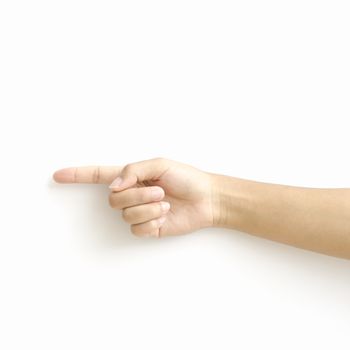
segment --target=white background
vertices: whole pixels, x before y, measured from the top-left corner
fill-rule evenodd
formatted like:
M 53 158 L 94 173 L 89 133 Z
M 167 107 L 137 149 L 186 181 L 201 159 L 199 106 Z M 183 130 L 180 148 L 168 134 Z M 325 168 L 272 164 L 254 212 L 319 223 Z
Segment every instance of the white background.
M 300 250 L 234 231 L 210 229 L 179 237 L 151 240 L 134 237 L 116 212 L 108 206 L 108 190 L 104 185 L 53 185 L 50 175 L 58 168 L 76 165 L 120 165 L 144 159 L 162 156 L 194 165 L 204 170 L 262 181 L 316 187 L 350 187 L 349 149 L 350 145 L 348 122 L 350 115 L 350 11 L 348 1 L 192 1 L 29 1 L 1 0 L 0 5 L 0 144 L 1 148 L 0 297 L 0 349 L 316 349 L 349 349 L 350 301 L 350 262 Z

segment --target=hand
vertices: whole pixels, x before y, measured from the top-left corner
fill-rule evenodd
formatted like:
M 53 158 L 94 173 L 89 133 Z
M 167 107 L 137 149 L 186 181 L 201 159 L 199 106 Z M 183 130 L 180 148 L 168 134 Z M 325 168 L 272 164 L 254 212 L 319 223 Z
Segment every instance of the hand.
M 87 167 L 69 168 L 58 170 L 53 176 L 56 181 L 62 183 L 99 183 L 110 184 L 111 193 L 109 197 L 109 202 L 112 208 L 122 210 L 124 220 L 130 224 L 132 233 L 141 236 L 151 236 L 158 237 L 181 234 L 190 232 L 213 225 L 212 182 L 212 175 L 185 164 L 161 158 L 132 163 L 124 167 Z

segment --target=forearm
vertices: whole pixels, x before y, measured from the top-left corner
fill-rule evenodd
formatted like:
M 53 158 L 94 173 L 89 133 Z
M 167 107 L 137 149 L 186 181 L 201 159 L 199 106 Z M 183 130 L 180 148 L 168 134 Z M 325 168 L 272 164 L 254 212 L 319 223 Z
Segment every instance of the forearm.
M 288 186 L 258 182 L 220 175 L 213 174 L 213 199 L 214 221 L 215 226 L 235 229 L 294 246 L 344 258 L 350 259 L 350 189 L 325 189 L 307 188 Z

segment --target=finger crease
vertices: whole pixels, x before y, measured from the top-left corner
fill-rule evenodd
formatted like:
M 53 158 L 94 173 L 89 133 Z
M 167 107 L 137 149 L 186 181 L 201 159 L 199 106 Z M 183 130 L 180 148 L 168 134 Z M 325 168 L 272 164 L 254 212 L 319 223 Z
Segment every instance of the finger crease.
M 74 170 L 73 178 L 75 183 L 77 182 L 77 167 L 75 167 Z
M 99 183 L 100 177 L 100 167 L 96 167 L 93 174 L 93 181 L 95 184 Z

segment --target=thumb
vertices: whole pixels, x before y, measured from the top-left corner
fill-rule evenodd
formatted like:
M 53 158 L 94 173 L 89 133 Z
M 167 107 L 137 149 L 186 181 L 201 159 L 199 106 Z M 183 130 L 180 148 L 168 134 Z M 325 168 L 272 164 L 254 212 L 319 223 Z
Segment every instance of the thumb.
M 159 179 L 169 168 L 169 161 L 165 159 L 161 158 L 156 158 L 126 165 L 122 170 L 119 176 L 113 181 L 109 187 L 113 191 L 121 191 L 125 189 L 133 186 L 138 183 L 148 180 L 154 181 Z

